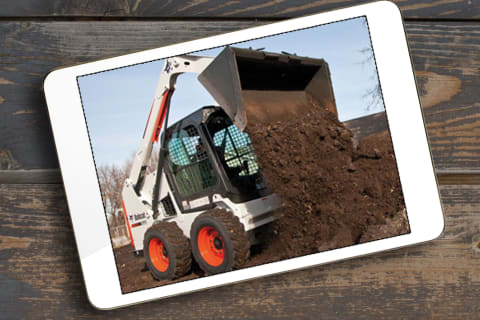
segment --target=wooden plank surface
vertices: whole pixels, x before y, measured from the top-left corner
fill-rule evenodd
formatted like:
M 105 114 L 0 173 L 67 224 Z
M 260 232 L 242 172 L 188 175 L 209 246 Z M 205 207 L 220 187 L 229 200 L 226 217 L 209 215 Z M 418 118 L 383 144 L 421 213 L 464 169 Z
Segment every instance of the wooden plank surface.
M 469 170 L 461 171 L 457 171 L 437 172 L 437 180 L 440 185 L 480 185 L 480 172 L 476 170 Z
M 71 0 L 17 0 L 15 1 L 5 1 L 2 5 L 0 16 L 7 17 L 102 17 L 106 16 L 123 17 L 130 17 L 181 18 L 216 18 L 220 17 L 241 18 L 283 18 L 317 13 L 323 11 L 370 2 L 369 0 L 316 0 L 312 1 L 304 0 L 293 1 L 281 0 L 245 0 L 239 1 L 201 0 L 179 1 L 131 0 L 99 0 L 93 1 Z M 407 19 L 469 19 L 480 18 L 480 2 L 473 0 L 392 0 L 399 6 Z
M 33 169 L 31 170 L 0 170 L 0 179 L 1 183 L 6 184 L 28 184 L 32 183 L 43 184 L 57 184 L 62 183 L 62 178 L 61 174 L 60 169 Z
M 222 21 L 158 22 L 150 21 L 68 22 L 0 22 L 0 119 L 0 137 L 0 170 L 54 168 L 58 166 L 47 114 L 41 90 L 43 78 L 48 71 L 58 66 L 74 64 L 221 33 L 257 25 L 255 21 Z M 480 22 L 408 22 L 406 26 L 426 121 L 435 165 L 438 170 L 479 169 L 480 165 L 480 82 L 479 72 L 480 64 Z
M 438 179 L 440 183 L 456 185 L 441 186 L 442 201 L 446 215 L 446 229 L 441 238 L 429 243 L 371 256 L 252 281 L 119 310 L 101 312 L 90 306 L 86 296 L 48 119 L 41 89 L 43 76 L 54 68 L 137 51 L 240 29 L 289 17 L 293 17 L 365 2 L 349 0 L 257 0 L 228 1 L 208 0 L 168 1 L 138 0 L 18 0 L 3 2 L 0 14 L 0 175 L 0 194 L 0 319 L 48 318 L 177 319 L 247 318 L 266 319 L 423 319 L 427 318 L 474 319 L 480 314 L 480 184 L 480 54 L 480 2 L 468 0 L 395 0 L 407 21 L 406 27 Z M 43 184 L 26 184 L 33 181 Z
M 159 319 L 207 319 L 217 318 L 236 319 L 246 318 L 269 319 L 310 319 L 317 315 L 323 319 L 422 319 L 431 318 L 472 319 L 480 313 L 480 274 L 480 237 L 480 186 L 443 186 L 441 190 L 442 200 L 446 215 L 445 233 L 439 239 L 429 243 L 371 256 L 266 278 L 123 309 L 105 312 L 96 311 L 87 302 L 62 185 L 0 185 L 0 293 L 1 317 L 6 319 L 21 318 L 37 319 L 56 318 L 61 319 L 105 317 L 119 319 Z

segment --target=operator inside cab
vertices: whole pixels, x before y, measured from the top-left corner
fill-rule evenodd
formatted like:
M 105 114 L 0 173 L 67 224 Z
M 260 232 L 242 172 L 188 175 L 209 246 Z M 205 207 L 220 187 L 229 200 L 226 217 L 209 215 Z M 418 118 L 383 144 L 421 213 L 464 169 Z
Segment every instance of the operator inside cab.
M 256 192 L 265 188 L 259 169 L 256 157 L 249 137 L 247 133 L 241 131 L 222 110 L 218 110 L 210 116 L 207 122 L 207 127 L 210 134 L 214 149 L 220 162 L 232 184 L 244 193 Z

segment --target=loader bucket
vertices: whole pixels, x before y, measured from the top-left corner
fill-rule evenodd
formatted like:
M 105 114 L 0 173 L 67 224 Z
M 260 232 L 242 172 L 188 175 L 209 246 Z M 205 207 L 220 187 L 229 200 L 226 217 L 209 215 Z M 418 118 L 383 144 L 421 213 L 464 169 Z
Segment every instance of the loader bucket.
M 272 121 L 307 111 L 306 108 L 311 105 L 305 101 L 310 99 L 328 109 L 336 115 L 337 113 L 328 64 L 322 59 L 303 57 L 285 53 L 280 54 L 241 48 L 226 47 L 197 78 L 242 131 L 247 125 L 247 117 L 250 122 L 256 118 L 268 119 Z

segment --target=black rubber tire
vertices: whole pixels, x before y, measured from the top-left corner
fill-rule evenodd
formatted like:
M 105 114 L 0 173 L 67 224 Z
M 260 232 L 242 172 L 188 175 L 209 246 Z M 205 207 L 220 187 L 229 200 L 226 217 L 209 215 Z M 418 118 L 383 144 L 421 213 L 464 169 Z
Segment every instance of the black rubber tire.
M 144 255 L 146 259 L 146 263 L 152 274 L 155 279 L 158 280 L 168 279 L 173 280 L 186 274 L 190 270 L 192 261 L 190 243 L 181 230 L 175 222 L 160 222 L 153 225 L 146 231 L 144 239 Z M 168 255 L 169 263 L 167 270 L 163 272 L 155 268 L 150 258 L 149 251 L 149 242 L 155 238 L 159 238 L 163 243 Z
M 228 211 L 223 209 L 212 209 L 198 216 L 194 221 L 191 228 L 190 239 L 193 255 L 196 261 L 202 270 L 208 274 L 214 274 L 226 272 L 243 266 L 247 261 L 250 255 L 250 242 L 243 225 L 238 218 Z M 199 230 L 207 226 L 213 227 L 220 235 L 224 241 L 225 258 L 222 264 L 216 267 L 209 264 L 204 260 L 199 251 L 197 242 Z

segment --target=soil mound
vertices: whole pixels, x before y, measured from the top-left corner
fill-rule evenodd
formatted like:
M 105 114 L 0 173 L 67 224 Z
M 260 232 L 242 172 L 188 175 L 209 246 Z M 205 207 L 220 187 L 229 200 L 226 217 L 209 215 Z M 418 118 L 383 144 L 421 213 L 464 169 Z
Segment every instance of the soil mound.
M 249 266 L 333 249 L 379 238 L 373 234 L 381 231 L 382 238 L 408 233 L 409 229 L 404 212 L 404 203 L 390 136 L 388 132 L 371 135 L 361 140 L 356 149 L 353 144 L 353 133 L 337 120 L 336 116 L 304 92 L 243 91 L 248 121 L 246 130 L 249 134 L 268 186 L 283 198 L 283 206 L 279 213 L 280 217 L 270 228 L 269 235 L 260 250 L 262 254 L 253 256 Z M 279 109 L 286 109 L 288 105 L 294 106 L 288 113 L 274 112 Z M 396 224 L 381 228 L 393 220 Z

